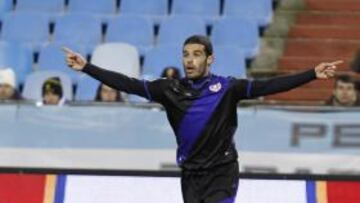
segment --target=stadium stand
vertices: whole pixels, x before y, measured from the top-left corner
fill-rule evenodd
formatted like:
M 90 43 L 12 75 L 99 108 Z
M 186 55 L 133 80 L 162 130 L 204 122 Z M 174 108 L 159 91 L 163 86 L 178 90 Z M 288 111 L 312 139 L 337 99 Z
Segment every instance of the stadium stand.
M 68 8 L 68 12 L 75 13 L 82 13 L 101 14 L 108 15 L 115 14 L 116 10 L 116 0 L 108 0 L 104 1 L 94 0 L 70 0 L 69 3 Z
M 32 48 L 37 49 L 45 43 L 49 41 L 49 20 L 50 22 L 49 16 L 39 13 L 18 13 L 10 13 L 4 16 L 3 20 L 2 31 L 2 40 L 5 41 L 16 42 L 25 44 Z
M 102 39 L 101 20 L 95 16 L 90 14 L 80 13 L 73 13 L 71 14 L 67 14 L 58 18 L 56 21 L 53 39 L 54 42 L 65 44 L 80 44 L 86 47 L 86 52 L 91 52 L 97 44 L 101 43 Z
M 79 78 L 77 85 L 75 97 L 75 100 L 80 101 L 94 101 L 94 100 L 98 86 L 100 85 L 100 82 L 96 80 L 85 74 L 82 74 Z
M 182 44 L 186 38 L 190 36 L 195 34 L 206 35 L 206 28 L 205 23 L 201 18 L 194 16 L 172 16 L 161 23 L 159 32 L 158 43 L 160 45 L 182 45 Z
M 122 42 L 131 44 L 136 46 L 141 55 L 144 55 L 146 51 L 153 47 L 154 43 L 154 26 L 152 21 L 147 18 L 139 16 L 121 15 L 112 19 L 108 22 L 108 26 L 105 38 L 105 42 Z
M 15 11 L 18 12 L 35 12 L 54 13 L 59 13 L 64 11 L 65 7 L 65 1 L 63 0 L 35 0 L 37 1 L 29 0 L 17 0 L 16 3 Z
M 244 57 L 248 59 L 256 57 L 259 52 L 259 35 L 258 26 L 269 22 L 272 10 L 270 0 L 256 0 L 257 3 L 247 3 L 241 7 L 252 8 L 262 17 L 256 17 L 256 21 L 238 13 L 240 11 L 231 7 L 241 2 L 245 4 L 242 0 L 235 1 L 201 0 L 193 2 L 188 0 L 151 0 L 145 1 L 133 0 L 111 1 L 81 0 L 41 0 L 37 1 L 21 0 L 14 1 L 4 0 L 0 6 L 4 17 L 2 21 L 1 40 L 11 44 L 18 43 L 26 48 L 26 54 L 22 54 L 25 59 L 18 61 L 27 65 L 17 65 L 7 60 L 13 61 L 12 54 L 3 54 L 3 65 L 21 66 L 14 68 L 19 78 L 19 84 L 23 83 L 26 76 L 34 70 L 48 70 L 61 71 L 69 76 L 76 85 L 80 75 L 68 69 L 65 64 L 60 49 L 62 45 L 68 46 L 77 50 L 86 57 L 90 55 L 92 61 L 121 72 L 127 73 L 135 77 L 159 76 L 164 67 L 173 65 L 182 69 L 181 54 L 181 46 L 185 38 L 193 34 L 207 35 L 211 37 L 217 50 L 218 55 L 213 68 L 216 73 L 242 77 L 246 76 L 246 69 L 244 63 Z M 128 64 L 118 63 L 120 52 L 108 51 L 101 53 L 93 49 L 103 43 L 127 43 L 137 48 L 137 52 L 131 49 L 132 60 Z M 107 64 L 103 64 L 105 54 L 111 52 L 110 59 Z M 233 54 L 225 54 L 225 51 L 235 50 Z M 270 9 L 270 14 L 266 12 Z M 141 57 L 145 60 L 140 61 Z
M 283 53 L 278 62 L 278 72 L 283 73 L 288 73 L 300 71 L 308 69 L 321 62 L 326 61 L 343 60 L 346 62 L 340 66 L 338 72 L 350 72 L 350 64 L 356 52 L 360 46 L 358 41 L 360 30 L 356 27 L 360 22 L 358 15 L 360 11 L 359 2 L 350 0 L 345 4 L 338 0 L 330 1 L 321 1 L 307 0 L 304 8 L 297 14 L 295 23 L 290 26 Z M 286 93 L 279 94 L 266 97 L 267 100 L 272 100 L 294 102 L 304 101 L 305 102 L 321 102 L 330 97 L 334 83 L 332 79 L 325 81 L 316 81 Z
M 208 23 L 212 23 L 220 17 L 220 1 L 218 0 L 200 0 L 196 1 L 188 0 L 174 0 L 172 4 L 171 14 L 174 15 L 181 15 L 198 16 L 202 18 Z
M 145 1 L 141 0 L 122 0 L 120 6 L 120 13 L 122 14 L 141 15 L 149 17 L 157 23 L 160 23 L 163 18 L 168 14 L 168 10 L 169 4 L 168 0 L 149 0 Z
M 12 0 L 4 0 L 0 1 L 0 17 L 1 17 L 5 14 L 13 9 L 13 7 Z

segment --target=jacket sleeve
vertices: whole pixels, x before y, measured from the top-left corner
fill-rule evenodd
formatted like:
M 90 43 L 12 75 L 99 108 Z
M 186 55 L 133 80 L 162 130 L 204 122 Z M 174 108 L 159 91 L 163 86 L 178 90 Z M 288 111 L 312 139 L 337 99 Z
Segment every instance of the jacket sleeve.
M 237 79 L 234 86 L 236 98 L 238 100 L 243 99 L 247 99 L 283 92 L 287 91 L 300 86 L 313 80 L 316 79 L 316 74 L 314 69 L 312 69 L 301 73 L 284 76 L 276 77 L 270 79 L 264 80 L 255 80 Z
M 95 79 L 115 89 L 131 94 L 135 94 L 148 99 L 148 100 L 162 103 L 164 97 L 163 90 L 167 84 L 167 80 L 163 79 L 153 80 L 155 81 L 140 80 L 135 78 L 129 77 L 123 74 L 116 72 L 107 70 L 96 66 L 89 63 L 84 67 L 83 72 L 89 75 Z

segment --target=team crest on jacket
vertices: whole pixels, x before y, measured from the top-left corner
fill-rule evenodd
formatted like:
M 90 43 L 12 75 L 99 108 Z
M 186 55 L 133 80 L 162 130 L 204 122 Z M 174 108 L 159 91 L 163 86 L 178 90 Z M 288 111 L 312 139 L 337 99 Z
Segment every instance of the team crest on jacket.
M 222 86 L 220 82 L 217 83 L 213 85 L 209 86 L 209 90 L 212 92 L 217 92 L 221 90 Z

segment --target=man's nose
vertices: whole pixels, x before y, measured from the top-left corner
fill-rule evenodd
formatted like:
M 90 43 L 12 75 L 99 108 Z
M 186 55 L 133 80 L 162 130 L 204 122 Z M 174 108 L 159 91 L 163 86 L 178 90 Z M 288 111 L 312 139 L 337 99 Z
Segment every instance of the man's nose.
M 187 60 L 187 64 L 192 65 L 194 62 L 192 58 L 191 58 Z

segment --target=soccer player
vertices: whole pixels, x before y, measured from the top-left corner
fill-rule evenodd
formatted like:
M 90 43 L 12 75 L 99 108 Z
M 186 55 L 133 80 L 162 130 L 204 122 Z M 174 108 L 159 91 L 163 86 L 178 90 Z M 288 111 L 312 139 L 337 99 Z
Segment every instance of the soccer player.
M 252 98 L 286 91 L 304 84 L 317 78 L 324 79 L 334 77 L 336 66 L 343 61 L 328 63 L 321 63 L 314 68 L 298 74 L 274 78 L 267 80 L 255 80 L 237 79 L 233 77 L 225 77 L 211 74 L 210 67 L 214 60 L 212 45 L 208 37 L 196 35 L 188 38 L 183 45 L 183 62 L 185 78 L 179 79 L 160 79 L 153 81 L 140 80 L 128 77 L 122 74 L 106 70 L 89 63 L 80 55 L 67 48 L 64 48 L 67 63 L 72 69 L 86 73 L 96 79 L 120 91 L 124 91 L 131 94 L 136 94 L 163 105 L 167 114 L 168 119 L 175 134 L 178 147 L 177 152 L 177 162 L 181 170 L 181 184 L 184 203 L 234 203 L 239 180 L 239 168 L 237 160 L 238 156 L 233 139 L 237 126 L 237 104 L 239 100 Z

